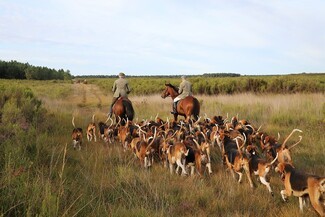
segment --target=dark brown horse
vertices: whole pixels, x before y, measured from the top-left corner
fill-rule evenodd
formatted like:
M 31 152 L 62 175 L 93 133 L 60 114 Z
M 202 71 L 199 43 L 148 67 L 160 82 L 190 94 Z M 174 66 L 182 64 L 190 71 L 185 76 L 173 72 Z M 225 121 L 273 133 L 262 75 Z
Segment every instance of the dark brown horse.
M 115 103 L 113 106 L 112 111 L 116 118 L 116 122 L 119 122 L 121 119 L 121 124 L 124 126 L 127 120 L 132 121 L 134 117 L 134 110 L 132 104 L 132 103 L 129 99 L 124 97 L 120 97 Z
M 177 116 L 179 115 L 184 116 L 186 121 L 189 122 L 189 121 L 192 115 L 195 121 L 198 119 L 200 111 L 200 106 L 199 102 L 195 97 L 191 96 L 187 96 L 186 98 L 180 100 L 177 105 L 177 114 L 174 114 L 174 118 L 176 122 L 177 120 Z M 178 92 L 178 88 L 169 83 L 170 84 L 165 84 L 165 89 L 161 95 L 162 98 L 167 98 L 165 97 L 170 96 L 173 100 L 179 95 Z

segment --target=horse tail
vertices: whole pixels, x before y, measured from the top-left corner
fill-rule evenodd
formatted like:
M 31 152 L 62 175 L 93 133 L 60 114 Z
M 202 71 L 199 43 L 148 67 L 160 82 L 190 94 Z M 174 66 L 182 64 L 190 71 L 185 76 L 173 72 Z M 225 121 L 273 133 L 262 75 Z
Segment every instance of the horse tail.
M 134 117 L 134 110 L 131 102 L 127 100 L 123 100 L 122 102 L 125 109 L 125 113 L 127 117 L 127 119 L 132 121 Z
M 200 111 L 200 104 L 198 100 L 196 100 L 198 99 L 193 97 L 193 104 L 194 104 L 193 108 L 193 112 L 194 120 L 197 121 L 199 117 Z

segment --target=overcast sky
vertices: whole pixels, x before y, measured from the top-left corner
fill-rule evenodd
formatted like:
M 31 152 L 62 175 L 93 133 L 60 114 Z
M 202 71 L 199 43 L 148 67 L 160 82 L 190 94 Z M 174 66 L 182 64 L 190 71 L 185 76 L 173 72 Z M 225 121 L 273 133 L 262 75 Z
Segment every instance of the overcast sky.
M 244 75 L 253 75 L 284 74 L 306 72 L 325 72 L 325 0 L 319 0 L 205 0 L 58 0 L 0 0 L 0 60 L 15 60 L 37 66 L 45 66 L 51 68 L 69 70 L 72 75 L 116 75 L 122 71 L 127 75 L 163 75 L 200 74 L 212 72 L 238 73 Z

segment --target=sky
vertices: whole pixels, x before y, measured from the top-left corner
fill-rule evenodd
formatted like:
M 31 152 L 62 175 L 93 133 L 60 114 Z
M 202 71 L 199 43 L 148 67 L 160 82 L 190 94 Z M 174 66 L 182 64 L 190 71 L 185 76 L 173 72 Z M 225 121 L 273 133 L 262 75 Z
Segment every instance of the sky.
M 242 75 L 266 75 L 300 73 L 304 72 L 311 73 L 325 72 L 325 0 L 271 0 L 267 1 L 253 0 L 101 0 L 0 0 L 0 60 L 8 61 L 12 60 L 37 66 L 43 66 L 51 68 L 69 70 L 72 75 L 116 75 L 120 72 L 130 75 L 199 75 L 205 73 L 238 73 Z

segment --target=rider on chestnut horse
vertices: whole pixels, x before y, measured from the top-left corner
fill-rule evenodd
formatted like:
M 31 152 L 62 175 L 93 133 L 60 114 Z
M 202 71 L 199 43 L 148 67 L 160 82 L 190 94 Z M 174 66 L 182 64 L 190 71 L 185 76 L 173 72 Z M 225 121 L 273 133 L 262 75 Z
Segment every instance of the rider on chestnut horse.
M 110 110 L 108 114 L 108 117 L 111 117 L 112 113 L 112 110 L 113 106 L 119 97 L 123 97 L 128 98 L 128 94 L 132 91 L 131 90 L 129 86 L 128 82 L 125 78 L 125 74 L 122 72 L 120 73 L 119 74 L 119 79 L 115 80 L 112 90 L 114 93 L 112 101 L 110 108 Z
M 186 76 L 182 75 L 184 76 L 181 76 L 182 82 L 180 84 L 178 92 L 179 94 L 173 101 L 173 111 L 170 113 L 176 115 L 177 113 L 177 102 L 182 99 L 183 99 L 188 96 L 192 96 L 192 84 L 188 81 L 186 80 Z
M 174 110 L 172 113 L 174 116 L 174 120 L 177 121 L 177 115 L 184 116 L 187 123 L 189 121 L 192 115 L 195 121 L 199 118 L 200 108 L 200 104 L 197 98 L 193 97 L 192 94 L 191 84 L 186 81 L 185 77 L 181 76 L 183 81 L 180 86 L 180 90 L 176 87 L 169 83 L 170 84 L 165 84 L 165 90 L 162 92 L 161 97 L 166 99 L 167 95 L 171 97 L 174 103 Z

